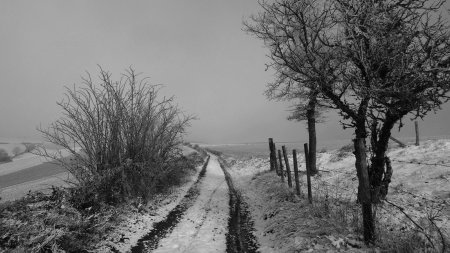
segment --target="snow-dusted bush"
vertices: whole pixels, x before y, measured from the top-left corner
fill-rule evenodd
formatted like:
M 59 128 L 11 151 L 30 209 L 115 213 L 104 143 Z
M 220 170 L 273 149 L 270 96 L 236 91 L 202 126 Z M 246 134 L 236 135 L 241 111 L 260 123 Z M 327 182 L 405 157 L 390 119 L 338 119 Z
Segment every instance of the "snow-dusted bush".
M 81 187 L 80 194 L 84 194 L 88 203 L 99 201 L 115 202 L 126 196 L 137 196 L 146 198 L 164 178 L 174 170 L 174 165 L 178 165 L 181 158 L 181 153 L 178 147 L 182 142 L 182 136 L 192 117 L 184 115 L 174 103 L 173 97 L 167 98 L 158 96 L 159 86 L 148 83 L 147 78 L 140 78 L 131 67 L 121 77 L 119 81 L 113 81 L 110 73 L 100 68 L 99 82 L 93 80 L 89 74 L 83 80 L 83 85 L 66 89 L 65 99 L 58 103 L 63 112 L 63 117 L 51 124 L 49 128 L 40 130 L 47 141 L 61 146 L 70 153 L 71 159 L 64 158 L 61 153 L 51 154 L 41 149 L 41 154 L 57 160 L 77 179 L 76 184 Z
M 0 163 L 6 162 L 10 162 L 11 160 L 10 156 L 8 154 L 4 149 L 0 149 Z

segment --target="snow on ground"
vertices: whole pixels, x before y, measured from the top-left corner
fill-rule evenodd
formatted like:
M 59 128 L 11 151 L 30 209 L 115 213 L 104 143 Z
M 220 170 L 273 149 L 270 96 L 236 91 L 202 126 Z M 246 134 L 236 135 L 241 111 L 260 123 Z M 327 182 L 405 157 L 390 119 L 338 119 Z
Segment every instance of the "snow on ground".
M 188 146 L 184 145 L 183 145 L 180 147 L 182 152 L 183 156 L 187 156 L 186 157 L 192 154 L 198 153 L 199 152 L 194 149 Z
M 63 173 L 59 173 L 51 176 L 47 176 L 34 180 L 26 182 L 3 188 L 0 185 L 1 201 L 8 201 L 17 199 L 23 197 L 30 191 L 39 191 L 48 192 L 51 190 L 51 186 L 66 186 L 70 185 L 65 181 L 73 179 L 67 171 Z M 13 158 L 11 162 L 4 163 L 0 164 L 0 177 L 29 168 L 40 165 L 51 160 L 47 158 L 31 153 L 23 153 Z M 60 154 L 63 158 L 69 155 L 68 150 L 47 149 L 48 154 Z M 18 146 L 23 144 L 14 144 Z
M 202 165 L 197 167 L 196 173 L 187 178 L 185 183 L 181 186 L 175 187 L 167 193 L 154 196 L 152 200 L 145 207 L 141 207 L 136 210 L 136 212 L 123 214 L 121 218 L 123 220 L 120 224 L 116 226 L 116 229 L 107 235 L 105 240 L 103 241 L 96 247 L 98 252 L 110 252 L 114 249 L 120 252 L 129 252 L 133 246 L 137 244 L 138 240 L 148 233 L 152 228 L 154 224 L 163 220 L 164 220 L 168 213 L 178 205 L 189 189 L 195 182 L 201 170 Z
M 298 197 L 273 172 L 269 172 L 269 160 L 265 158 L 254 158 L 237 160 L 233 158 L 227 158 L 230 167 L 230 171 L 236 186 L 241 192 L 251 211 L 255 225 L 255 234 L 261 246 L 260 252 L 368 252 L 361 240 L 361 221 L 359 208 L 355 203 L 357 187 L 357 180 L 354 165 L 355 161 L 352 153 L 348 152 L 331 151 L 318 154 L 319 175 L 312 178 L 314 205 L 308 203 L 306 197 L 306 179 L 303 155 L 299 154 L 298 160 L 301 172 L 302 196 Z M 411 218 L 420 223 L 426 231 L 426 216 L 441 210 L 435 222 L 448 235 L 450 226 L 450 186 L 449 182 L 450 168 L 450 140 L 425 141 L 419 146 L 410 146 L 406 148 L 393 148 L 389 152 L 394 172 L 388 200 L 400 206 Z M 384 234 L 385 245 L 379 247 L 389 247 L 411 243 L 427 243 L 423 236 L 410 241 L 403 238 L 414 226 L 398 208 L 385 204 L 377 208 L 380 232 Z M 289 157 L 290 163 L 292 171 L 292 157 Z
M 286 184 L 282 184 L 275 173 L 269 172 L 268 159 L 255 158 L 245 161 L 239 161 L 231 167 L 230 171 L 236 186 L 240 191 L 248 205 L 254 221 L 255 235 L 260 245 L 259 252 L 264 253 L 287 252 L 323 252 L 336 250 L 344 248 L 343 234 L 349 239 L 357 240 L 358 236 L 338 223 L 335 224 L 324 218 L 326 214 L 320 211 L 320 207 L 311 207 L 304 198 L 298 198 Z M 360 252 L 366 252 L 363 250 L 346 248 L 347 251 Z
M 428 195 L 432 197 L 437 197 L 450 199 L 450 140 L 439 140 L 437 141 L 428 141 L 419 146 L 412 146 L 406 149 L 398 149 L 393 151 L 389 154 L 392 160 L 395 171 L 393 177 L 393 187 L 401 187 L 417 193 Z
M 200 187 L 200 193 L 193 206 L 188 209 L 181 220 L 171 233 L 165 238 L 161 240 L 157 249 L 153 251 L 158 253 L 167 252 L 207 252 L 225 252 L 226 248 L 226 237 L 229 212 L 228 204 L 229 202 L 228 187 L 226 183 L 224 174 L 218 162 L 217 157 L 212 155 L 208 165 L 205 176 Z
M 0 149 L 2 149 L 7 152 L 9 156 L 13 157 L 15 155 L 13 151 L 13 150 L 17 149 L 19 152 L 23 152 L 25 149 L 25 145 L 24 145 L 20 143 L 1 143 L 0 141 Z
M 35 166 L 43 163 L 47 161 L 45 158 L 34 154 L 28 153 L 21 155 L 16 158 L 14 158 L 12 162 L 4 163 L 0 164 L 0 176 L 1 176 L 15 172 L 21 170 Z
M 12 158 L 12 162 L 2 163 L 0 165 L 0 176 L 1 176 L 15 172 L 32 167 L 38 165 L 42 164 L 42 163 L 51 161 L 51 159 L 36 154 L 30 153 L 24 153 Z M 70 155 L 70 153 L 68 150 L 58 149 L 48 149 L 47 147 L 46 152 L 51 155 L 57 155 L 62 157 L 66 157 Z M 76 150 L 77 151 L 81 150 L 78 147 Z
M 19 184 L 0 189 L 1 197 L 1 201 L 9 201 L 13 200 L 18 199 L 24 196 L 30 191 L 40 191 L 46 193 L 51 193 L 51 186 L 57 186 L 65 187 L 70 185 L 65 181 L 72 180 L 69 173 L 65 172 L 64 173 L 60 173 L 50 177 L 47 177 L 36 180 L 30 181 L 25 183 Z

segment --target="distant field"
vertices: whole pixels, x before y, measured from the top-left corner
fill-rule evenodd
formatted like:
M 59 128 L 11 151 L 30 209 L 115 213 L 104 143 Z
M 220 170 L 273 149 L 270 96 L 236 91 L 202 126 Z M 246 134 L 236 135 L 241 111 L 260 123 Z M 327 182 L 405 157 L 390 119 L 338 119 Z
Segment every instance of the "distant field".
M 1 176 L 0 177 L 0 189 L 8 187 L 13 185 L 20 184 L 25 182 L 32 181 L 46 177 L 49 177 L 61 173 L 66 172 L 66 170 L 60 166 L 52 163 L 47 162 L 38 165 L 27 168 L 14 172 Z
M 257 157 L 266 156 L 269 154 L 269 148 L 268 143 L 251 143 L 247 144 L 204 144 L 200 145 L 200 146 L 221 152 L 226 154 L 240 157 L 243 156 L 253 156 Z M 299 152 L 303 152 L 303 146 L 305 142 L 293 142 L 291 143 L 276 143 L 276 148 L 280 150 L 283 145 L 292 153 L 292 149 L 296 149 Z M 318 143 L 318 150 L 325 148 L 328 150 L 331 149 L 336 149 L 351 142 L 348 140 L 338 140 L 333 142 L 326 145 L 322 143 Z
M 47 161 L 43 158 L 30 153 L 25 153 L 13 159 L 13 162 L 0 164 L 0 193 L 1 201 L 13 200 L 23 196 L 29 191 L 42 190 L 48 190 L 53 185 L 58 186 L 67 185 L 64 181 L 70 177 L 69 173 L 59 165 Z M 181 147 L 183 155 L 187 156 L 198 151 L 186 146 Z M 46 143 L 46 147 L 50 151 L 55 150 L 60 147 Z M 10 146 L 15 146 L 11 144 L 7 144 Z
M 268 156 L 269 152 L 268 142 L 262 142 L 260 143 L 236 144 L 200 144 L 201 147 L 209 148 L 226 154 L 235 156 L 239 157 L 246 156 L 254 156 L 258 157 L 263 156 Z M 344 140 L 318 141 L 317 144 L 318 146 L 317 151 L 326 150 L 332 150 L 337 149 L 345 145 L 351 144 L 351 139 Z M 292 149 L 296 149 L 298 153 L 303 152 L 303 145 L 308 141 L 301 142 L 277 143 L 275 139 L 276 149 L 281 149 L 281 146 L 285 145 L 288 151 L 292 153 Z M 420 141 L 443 139 L 450 139 L 450 136 L 431 136 L 427 137 L 423 137 Z M 404 142 L 408 144 L 414 143 L 414 138 L 397 138 Z M 390 143 L 390 145 L 396 146 L 398 144 Z
M 45 190 L 51 187 L 51 185 L 65 185 L 64 180 L 68 178 L 68 174 L 67 171 L 58 165 L 51 163 L 45 158 L 25 151 L 27 147 L 21 142 L 17 140 L 13 142 L 1 141 L 0 145 L 0 149 L 5 150 L 12 159 L 12 162 L 0 163 L 0 196 L 2 201 L 12 200 L 21 197 L 31 190 Z M 52 144 L 44 143 L 40 145 L 44 147 L 50 152 L 53 152 L 61 148 Z
M 24 145 L 20 143 L 0 143 L 0 149 L 1 149 L 5 150 L 8 154 L 10 157 L 14 156 L 13 151 L 14 149 L 18 149 L 19 152 L 23 152 L 25 149 L 25 145 Z

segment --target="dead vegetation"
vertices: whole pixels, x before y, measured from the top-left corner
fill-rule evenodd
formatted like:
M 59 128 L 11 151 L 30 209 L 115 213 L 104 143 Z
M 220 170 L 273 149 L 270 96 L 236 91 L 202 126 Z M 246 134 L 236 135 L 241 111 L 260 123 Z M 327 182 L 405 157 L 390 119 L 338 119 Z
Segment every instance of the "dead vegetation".
M 184 115 L 179 107 L 175 105 L 172 97 L 158 97 L 159 86 L 148 83 L 146 78 L 139 78 L 137 73 L 130 67 L 118 81 L 113 81 L 111 74 L 100 68 L 99 85 L 88 74 L 80 87 L 67 88 L 65 99 L 58 103 L 63 112 L 63 116 L 48 127 L 39 129 L 47 140 L 65 150 L 52 154 L 42 147 L 34 152 L 53 160 L 68 170 L 74 178 L 71 182 L 72 188 L 53 188 L 51 194 L 47 195 L 38 192 L 32 193 L 17 201 L 4 203 L 0 205 L 0 250 L 23 252 L 85 252 L 93 245 L 101 240 L 119 220 L 120 214 L 132 208 L 145 208 L 154 195 L 181 184 L 205 158 L 205 152 L 195 152 L 187 157 L 183 156 L 180 146 L 184 132 L 193 117 Z M 25 144 L 27 150 L 34 149 L 33 145 Z M 64 153 L 69 153 L 68 158 Z
M 132 212 L 145 212 L 150 209 L 151 197 L 145 202 L 142 198 L 136 198 L 112 205 L 102 202 L 94 202 L 95 197 L 90 198 L 91 194 L 95 194 L 94 188 L 88 192 L 79 193 L 82 191 L 88 191 L 89 187 L 79 187 L 66 189 L 53 187 L 51 193 L 46 195 L 40 192 L 31 192 L 25 197 L 17 201 L 1 203 L 0 208 L 0 251 L 4 250 L 10 252 L 86 252 L 105 239 L 126 214 Z M 194 172 L 194 168 L 203 162 L 204 157 L 195 153 L 184 159 L 183 163 L 177 164 L 184 167 L 171 174 L 170 180 L 166 179 L 163 186 L 153 193 L 162 194 L 184 182 L 186 177 Z
M 377 225 L 375 244 L 366 246 L 363 239 L 363 230 L 360 205 L 357 201 L 357 185 L 356 174 L 352 169 L 353 159 L 335 159 L 337 153 L 350 154 L 352 146 L 348 145 L 338 150 L 322 154 L 319 158 L 320 173 L 312 178 L 313 205 L 308 203 L 307 197 L 306 176 L 301 172 L 301 196 L 296 196 L 295 188 L 289 189 L 286 182 L 282 183 L 279 177 L 269 171 L 269 163 L 267 159 L 239 159 L 228 157 L 227 162 L 231 167 L 230 172 L 240 184 L 241 192 L 249 201 L 258 230 L 255 234 L 260 235 L 258 240 L 263 242 L 261 247 L 278 252 L 301 252 L 306 251 L 319 252 L 327 250 L 349 252 L 449 252 L 450 215 L 450 202 L 440 195 L 430 196 L 401 186 L 412 179 L 394 177 L 395 181 L 386 200 L 374 207 L 374 219 Z M 419 152 L 425 158 L 431 159 L 448 148 L 439 141 L 432 145 L 426 142 L 421 149 L 413 146 L 403 152 L 408 153 L 408 157 L 419 157 L 412 152 Z M 436 169 L 427 168 L 431 171 L 422 173 L 435 173 Z M 394 149 L 392 154 L 397 154 L 400 150 Z M 443 164 L 437 161 L 430 160 L 437 164 Z M 400 170 L 404 173 L 405 167 Z M 428 163 L 424 159 L 422 163 Z
M 66 87 L 65 99 L 58 103 L 63 113 L 63 117 L 55 121 L 47 128 L 38 128 L 46 140 L 61 147 L 68 153 L 70 158 L 65 157 L 61 152 L 51 153 L 42 148 L 38 150 L 38 154 L 56 161 L 70 172 L 77 179 L 73 182 L 77 187 L 77 194 L 82 202 L 105 202 L 109 204 L 119 203 L 128 198 L 137 198 L 148 199 L 152 193 L 158 190 L 168 181 L 177 180 L 184 163 L 179 146 L 182 142 L 182 137 L 185 131 L 193 117 L 185 115 L 175 103 L 173 97 L 162 97 L 158 94 L 160 86 L 149 83 L 147 78 L 142 78 L 131 67 L 124 73 L 118 81 L 113 81 L 112 74 L 100 68 L 99 80 L 94 80 L 89 73 L 84 78 L 81 86 Z
M 64 250 L 68 252 L 79 252 L 85 249 L 87 245 L 101 238 L 117 221 L 115 218 L 118 210 L 105 205 L 101 206 L 95 213 L 88 209 L 84 210 L 76 209 L 70 200 L 70 196 L 68 192 L 55 187 L 50 195 L 45 195 L 39 192 L 31 193 L 22 199 L 14 202 L 1 203 L 0 208 L 0 214 L 2 221 L 0 228 L 0 249 L 15 252 L 60 252 Z

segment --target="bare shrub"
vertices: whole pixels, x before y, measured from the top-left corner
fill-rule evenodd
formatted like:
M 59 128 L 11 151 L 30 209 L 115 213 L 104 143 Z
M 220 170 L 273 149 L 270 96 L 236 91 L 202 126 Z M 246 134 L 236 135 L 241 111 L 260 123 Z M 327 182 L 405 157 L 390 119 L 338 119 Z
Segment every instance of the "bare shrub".
M 206 157 L 207 155 L 207 153 L 204 148 L 200 147 L 198 144 L 192 145 L 191 143 L 191 146 L 192 148 L 200 153 L 202 157 Z
M 114 226 L 118 218 L 118 214 L 119 210 L 103 206 L 101 213 L 94 215 L 87 215 L 74 208 L 67 202 L 66 193 L 63 189 L 53 187 L 51 194 L 46 195 L 39 191 L 31 192 L 23 198 L 16 201 L 0 203 L 0 217 L 5 220 L 0 223 L 0 252 L 85 252 L 89 245 L 96 241 L 100 240 L 104 234 Z
M 21 154 L 21 148 L 19 147 L 15 147 L 12 151 L 12 154 L 13 152 L 14 156 L 19 156 L 17 155 Z
M 317 218 L 327 218 L 333 221 L 335 225 L 353 230 L 358 233 L 362 231 L 362 224 L 360 216 L 361 214 L 360 208 L 356 202 L 356 191 L 349 185 L 343 183 L 344 180 L 338 178 L 335 182 L 330 183 L 317 176 L 315 179 L 317 183 L 313 187 L 314 196 L 313 203 L 311 210 L 312 215 Z
M 169 175 L 173 175 L 174 165 L 178 165 L 181 158 L 181 152 L 178 147 L 182 142 L 182 136 L 193 117 L 184 115 L 174 103 L 173 97 L 158 97 L 159 85 L 149 84 L 147 78 L 140 78 L 133 68 L 128 68 L 119 81 L 113 81 L 109 72 L 105 71 L 100 67 L 99 81 L 97 85 L 88 72 L 81 86 L 66 87 L 65 99 L 58 103 L 63 112 L 63 117 L 54 122 L 46 129 L 38 128 L 46 140 L 62 147 L 70 153 L 70 159 L 63 157 L 63 152 L 51 153 L 40 147 L 38 153 L 57 161 L 69 171 L 76 179 L 77 191 L 82 191 L 75 194 L 82 198 L 79 203 L 90 203 L 100 200 L 110 202 L 114 202 L 128 196 L 148 198 L 151 194 Z
M 0 163 L 8 162 L 12 161 L 10 157 L 7 152 L 4 149 L 0 149 Z
M 22 143 L 25 147 L 25 151 L 23 152 L 27 153 L 25 152 L 30 152 L 34 150 L 38 145 L 34 143 Z

